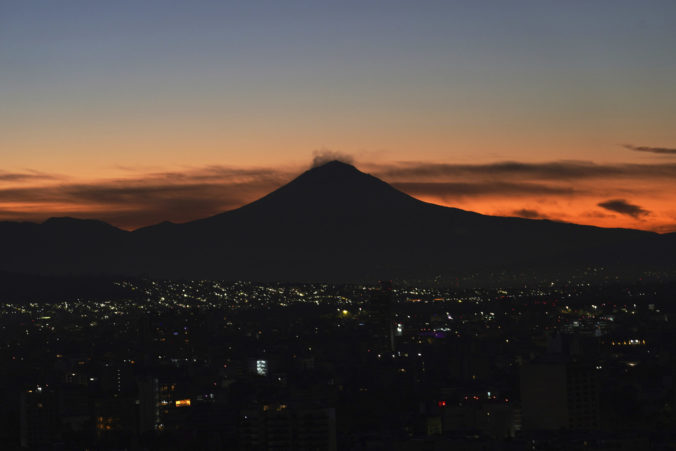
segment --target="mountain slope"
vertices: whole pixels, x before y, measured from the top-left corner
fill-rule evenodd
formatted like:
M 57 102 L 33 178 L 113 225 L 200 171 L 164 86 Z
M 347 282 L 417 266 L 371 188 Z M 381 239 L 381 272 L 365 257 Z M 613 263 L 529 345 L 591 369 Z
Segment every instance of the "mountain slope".
M 151 266 L 171 276 L 184 258 L 191 261 L 190 271 L 212 277 L 287 279 L 329 279 L 348 280 L 385 277 L 426 277 L 433 274 L 482 270 L 518 269 L 532 266 L 565 267 L 587 264 L 653 264 L 667 258 L 658 245 L 662 238 L 655 233 L 627 230 L 614 230 L 537 220 L 492 217 L 422 202 L 395 189 L 384 182 L 344 163 L 332 162 L 306 172 L 288 184 L 257 201 L 238 209 L 191 223 L 162 228 L 162 240 L 151 247 Z M 173 242 L 172 248 L 163 248 L 162 243 Z
M 0 269 L 7 271 L 48 274 L 70 274 L 91 273 L 101 274 L 115 272 L 125 263 L 120 260 L 121 255 L 118 251 L 124 247 L 131 234 L 100 221 L 69 218 L 51 218 L 41 224 L 22 222 L 0 222 L 0 246 L 2 253 L 0 260 Z
M 601 265 L 632 269 L 652 267 L 676 267 L 674 237 L 633 230 L 607 229 L 539 220 L 493 217 L 422 202 L 397 190 L 386 183 L 342 162 L 331 162 L 304 173 L 286 185 L 258 200 L 235 210 L 185 224 L 165 223 L 128 233 L 98 222 L 61 221 L 58 233 L 49 221 L 43 224 L 11 223 L 0 224 L 2 241 L 14 241 L 11 256 L 0 269 L 32 272 L 145 274 L 172 277 L 271 280 L 325 280 L 344 281 L 384 278 L 423 278 L 479 271 L 515 271 L 527 268 L 547 270 L 569 270 L 580 266 Z M 59 244 L 40 247 L 51 241 Z

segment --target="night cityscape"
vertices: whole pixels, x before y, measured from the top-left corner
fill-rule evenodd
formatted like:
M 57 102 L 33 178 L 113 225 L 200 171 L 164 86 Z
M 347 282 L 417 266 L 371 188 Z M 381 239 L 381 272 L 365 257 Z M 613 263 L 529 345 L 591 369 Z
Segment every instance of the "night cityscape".
M 588 268 L 596 276 L 591 284 L 582 272 L 575 280 L 551 280 L 539 285 L 481 289 L 399 286 L 386 282 L 374 285 L 266 284 L 239 282 L 134 280 L 110 282 L 110 294 L 6 303 L 0 306 L 3 403 L 1 438 L 4 449 L 247 449 L 671 449 L 675 445 L 674 322 L 676 288 L 672 274 L 646 274 L 632 285 L 604 275 L 603 268 Z

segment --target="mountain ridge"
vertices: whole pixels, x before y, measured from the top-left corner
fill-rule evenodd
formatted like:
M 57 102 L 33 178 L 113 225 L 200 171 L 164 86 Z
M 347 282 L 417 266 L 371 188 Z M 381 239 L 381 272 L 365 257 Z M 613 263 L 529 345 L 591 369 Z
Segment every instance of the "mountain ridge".
M 0 223 L 0 243 L 6 250 L 6 258 L 0 260 L 0 269 L 43 274 L 96 274 L 145 275 L 161 277 L 269 280 L 312 280 L 345 281 L 385 278 L 420 278 L 471 271 L 519 270 L 528 267 L 552 267 L 573 268 L 582 265 L 612 265 L 634 268 L 657 266 L 676 267 L 676 234 L 665 234 L 629 229 L 611 229 L 545 220 L 491 216 L 423 202 L 348 164 L 335 161 L 308 170 L 278 189 L 247 205 L 208 217 L 184 223 L 165 222 L 126 232 L 101 221 L 54 217 L 42 223 Z

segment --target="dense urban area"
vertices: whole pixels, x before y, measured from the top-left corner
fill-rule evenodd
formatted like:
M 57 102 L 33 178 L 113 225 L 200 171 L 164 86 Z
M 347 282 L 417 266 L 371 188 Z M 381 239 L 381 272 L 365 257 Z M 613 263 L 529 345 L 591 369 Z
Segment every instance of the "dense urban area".
M 111 282 L 109 288 L 83 297 L 55 289 L 51 296 L 21 297 L 16 289 L 0 302 L 0 390 L 0 449 L 203 450 L 243 449 L 506 450 L 657 450 L 676 449 L 676 393 L 673 376 L 676 365 L 676 286 L 674 274 L 647 273 L 628 281 L 604 274 L 603 268 L 592 268 L 574 278 L 479 289 L 468 288 L 467 282 L 449 286 L 383 282 L 368 285 L 282 284 L 207 281 L 133 280 Z

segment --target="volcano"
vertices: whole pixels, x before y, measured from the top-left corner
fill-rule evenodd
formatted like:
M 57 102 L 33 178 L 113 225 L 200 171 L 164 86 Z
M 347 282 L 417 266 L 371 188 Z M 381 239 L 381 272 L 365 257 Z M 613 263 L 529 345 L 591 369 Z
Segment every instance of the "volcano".
M 333 161 L 305 172 L 287 184 L 256 201 L 231 211 L 183 224 L 164 223 L 127 232 L 101 222 L 65 218 L 51 219 L 41 224 L 6 222 L 0 224 L 0 242 L 5 250 L 0 268 L 6 271 L 49 274 L 147 275 L 156 277 L 272 281 L 332 281 L 341 282 L 383 279 L 414 279 L 453 278 L 459 274 L 531 271 L 568 271 L 591 266 L 610 266 L 627 270 L 676 267 L 676 240 L 674 236 L 627 229 L 608 229 L 542 220 L 488 216 L 420 201 L 346 163 Z

